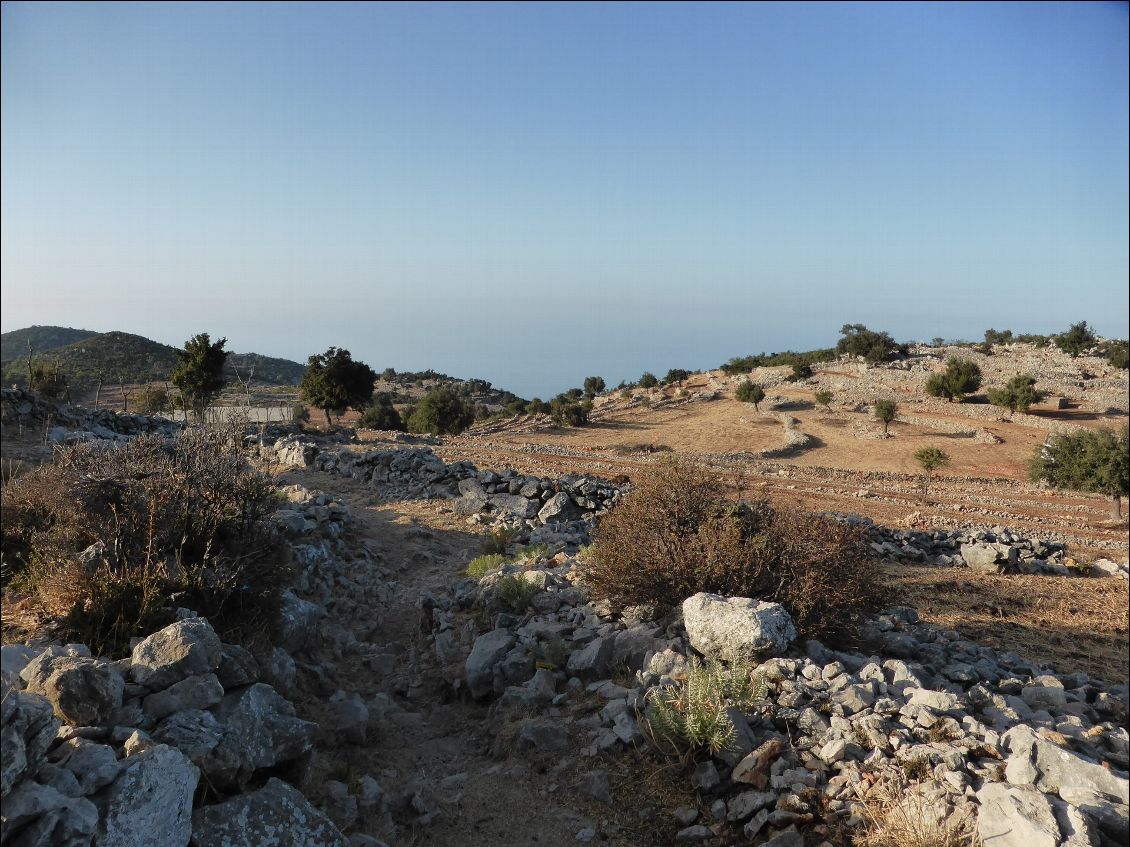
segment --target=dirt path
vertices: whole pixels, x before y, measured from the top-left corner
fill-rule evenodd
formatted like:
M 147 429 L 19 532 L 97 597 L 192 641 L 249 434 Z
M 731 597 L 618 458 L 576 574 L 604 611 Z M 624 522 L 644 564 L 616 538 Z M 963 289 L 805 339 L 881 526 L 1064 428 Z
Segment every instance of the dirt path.
M 362 656 L 347 655 L 337 661 L 337 677 L 344 690 L 359 692 L 366 701 L 384 701 L 390 706 L 378 733 L 371 733 L 367 745 L 337 748 L 337 769 L 324 777 L 348 782 L 367 773 L 377 778 L 389 793 L 397 830 L 370 833 L 395 845 L 422 844 L 461 847 L 480 845 L 576 845 L 579 830 L 601 827 L 601 810 L 590 808 L 571 789 L 573 761 L 544 761 L 522 754 L 492 757 L 493 728 L 487 706 L 452 698 L 450 679 L 435 657 L 430 638 L 422 631 L 420 601 L 425 595 L 442 596 L 451 581 L 462 575 L 467 561 L 479 554 L 480 536 L 468 533 L 464 522 L 431 502 L 400 502 L 388 505 L 375 504 L 371 488 L 346 478 L 306 470 L 289 472 L 282 480 L 330 493 L 350 507 L 354 522 L 354 541 L 369 548 L 378 562 L 392 571 L 394 586 L 386 602 L 367 609 L 347 624 L 371 642 L 383 645 L 393 659 L 385 668 L 373 669 Z M 317 701 L 308 704 L 316 713 Z

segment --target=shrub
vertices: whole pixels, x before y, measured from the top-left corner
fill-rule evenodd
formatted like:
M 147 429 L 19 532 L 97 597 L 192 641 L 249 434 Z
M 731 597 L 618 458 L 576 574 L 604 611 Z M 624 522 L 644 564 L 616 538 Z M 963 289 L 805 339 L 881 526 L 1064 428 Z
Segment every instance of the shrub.
M 481 549 L 484 554 L 505 554 L 508 546 L 518 536 L 518 530 L 504 527 L 496 527 L 487 532 L 481 545 Z
M 561 426 L 581 427 L 588 423 L 588 413 L 592 407 L 592 401 L 578 402 L 563 395 L 559 395 L 550 402 L 550 413 L 556 425 Z
M 755 409 L 759 410 L 759 403 L 765 398 L 765 391 L 759 386 L 747 380 L 739 385 L 735 393 L 735 399 L 741 402 L 751 403 L 755 405 Z
M 690 371 L 675 368 L 668 371 L 663 380 L 663 385 L 668 385 L 685 380 L 690 376 Z
M 384 392 L 380 392 L 373 397 L 373 403 L 365 411 L 358 422 L 358 426 L 371 429 L 403 431 L 404 427 L 403 422 L 393 403 L 391 394 Z
M 827 517 L 810 514 L 788 506 L 772 507 L 766 503 L 735 505 L 726 501 L 723 486 L 688 461 L 675 457 L 659 460 L 633 480 L 636 490 L 600 520 L 584 572 L 594 595 L 620 605 L 656 603 L 672 608 L 699 591 L 780 601 L 789 611 L 802 637 L 838 636 L 850 632 L 856 615 L 883 600 L 879 577 L 864 531 Z
M 648 389 L 656 387 L 659 383 L 658 378 L 653 374 L 649 372 L 645 372 L 641 376 L 638 382 L 640 388 Z
M 984 338 L 984 343 L 990 346 L 1008 343 L 1013 340 L 1013 334 L 1011 330 L 998 331 L 991 328 L 985 331 Z
M 139 413 L 147 415 L 155 415 L 172 409 L 172 401 L 167 390 L 163 388 L 147 387 L 139 393 L 136 403 Z
M 942 815 L 935 799 L 946 788 L 931 777 L 928 757 L 925 762 L 926 774 L 920 778 L 924 785 L 921 789 L 911 783 L 918 781 L 913 775 L 889 771 L 865 793 L 857 786 L 864 824 L 855 835 L 852 842 L 858 847 L 964 847 L 980 843 L 976 837 L 976 818 L 971 809 Z
M 806 362 L 794 362 L 791 366 L 792 372 L 786 381 L 793 382 L 797 382 L 805 380 L 813 376 L 813 371 L 811 365 Z
M 704 663 L 693 657 L 688 666 L 686 679 L 675 686 L 663 686 L 651 689 L 647 695 L 644 726 L 651 741 L 662 750 L 672 753 L 686 760 L 702 749 L 714 755 L 730 747 L 736 739 L 736 730 L 727 712 L 732 707 L 744 712 L 766 696 L 767 687 L 763 679 L 754 676 L 748 663 L 736 663 L 728 667 L 716 659 L 709 659 Z
M 416 433 L 457 434 L 462 432 L 474 422 L 474 408 L 451 387 L 441 386 L 430 391 L 423 397 L 407 420 L 408 431 Z
M 878 332 L 870 330 L 863 324 L 845 324 L 840 330 L 842 337 L 837 344 L 836 351 L 841 355 L 845 354 L 864 358 L 868 363 L 876 364 L 894 356 L 903 350 L 887 332 Z
M 599 394 L 605 390 L 605 381 L 600 376 L 591 376 L 584 379 L 583 386 L 584 396 L 590 400 L 594 398 Z
M 1103 354 L 1108 361 L 1113 367 L 1126 370 L 1130 365 L 1130 346 L 1127 341 L 1119 340 L 1116 340 L 1105 343 L 1103 350 Z
M 977 390 L 981 386 L 982 375 L 980 367 L 970 360 L 951 356 L 947 361 L 945 371 L 932 373 L 927 379 L 925 387 L 926 393 L 935 397 L 944 397 L 951 402 Z
M 539 398 L 536 397 L 530 400 L 526 410 L 528 414 L 547 414 L 550 407 Z
M 45 365 L 36 364 L 31 372 L 29 385 L 30 389 L 52 399 L 60 399 L 68 394 L 68 381 L 66 375 L 57 363 L 50 363 Z
M 488 573 L 498 569 L 504 565 L 507 559 L 501 554 L 495 553 L 477 557 L 469 563 L 465 571 L 468 576 L 473 578 L 480 579 Z
M 1027 412 L 1032 404 L 1040 402 L 1043 398 L 1043 394 L 1035 388 L 1036 381 L 1034 377 L 1024 374 L 1018 374 L 1011 379 L 1003 389 L 990 389 L 987 394 L 990 403 L 999 407 L 1006 408 L 1012 413 L 1019 411 Z
M 60 621 L 60 636 L 82 641 L 97 651 L 124 652 L 131 636 L 144 635 L 168 621 L 174 606 L 185 606 L 209 617 L 220 631 L 238 639 L 261 631 L 277 607 L 279 587 L 289 578 L 266 518 L 278 504 L 270 479 L 248 469 L 241 449 L 241 433 L 236 427 L 187 429 L 169 446 L 148 435 L 113 449 L 86 443 L 56 450 L 54 461 L 6 485 L 2 506 L 5 555 L 17 560 L 6 563 L 23 569 L 21 584 L 44 611 Z
M 1054 436 L 1035 455 L 1029 465 L 1030 477 L 1035 481 L 1045 481 L 1059 488 L 1105 495 L 1112 498 L 1111 518 L 1121 520 L 1121 497 L 1130 495 L 1130 436 L 1125 425 L 1118 434 L 1107 430 L 1086 430 L 1065 435 Z
M 1085 352 L 1091 346 L 1096 342 L 1096 336 L 1084 320 L 1074 324 L 1065 332 L 1055 336 L 1055 343 L 1060 349 L 1074 358 Z
M 829 411 L 831 411 L 830 404 L 834 398 L 832 392 L 825 390 L 820 390 L 815 393 L 814 398 L 818 405 L 822 405 Z
M 883 423 L 883 431 L 884 435 L 888 434 L 889 424 L 897 418 L 898 408 L 896 401 L 889 399 L 881 399 L 875 401 L 873 405 L 873 417 Z
M 519 575 L 509 574 L 501 578 L 495 586 L 494 596 L 497 602 L 517 614 L 524 612 L 529 606 L 532 599 L 541 589 L 536 585 L 526 580 Z

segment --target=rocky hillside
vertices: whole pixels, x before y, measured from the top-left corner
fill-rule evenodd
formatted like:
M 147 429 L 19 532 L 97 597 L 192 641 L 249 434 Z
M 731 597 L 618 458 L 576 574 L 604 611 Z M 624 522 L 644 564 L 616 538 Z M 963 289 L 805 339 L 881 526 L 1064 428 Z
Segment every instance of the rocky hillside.
M 34 326 L 0 334 L 0 364 L 19 359 L 26 361 L 29 344 L 32 350 L 38 354 L 90 338 L 99 334 L 94 331 L 54 326 Z

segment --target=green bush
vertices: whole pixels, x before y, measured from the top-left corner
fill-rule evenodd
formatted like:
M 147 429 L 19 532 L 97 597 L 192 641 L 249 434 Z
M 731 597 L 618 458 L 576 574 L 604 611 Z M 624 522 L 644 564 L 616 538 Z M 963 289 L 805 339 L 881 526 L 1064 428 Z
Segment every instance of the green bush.
M 813 376 L 813 371 L 811 365 L 805 362 L 794 362 L 791 366 L 792 372 L 786 381 L 795 382 L 803 381 Z
M 407 421 L 408 430 L 415 433 L 458 434 L 462 432 L 474 422 L 474 407 L 449 386 L 441 386 L 428 392 L 415 408 Z
M 905 347 L 897 344 L 887 332 L 878 332 L 870 330 L 862 324 L 845 324 L 841 329 L 842 337 L 836 347 L 836 353 L 862 357 L 869 363 L 876 364 L 905 352 Z
M 994 405 L 1007 409 L 1012 413 L 1028 411 L 1031 405 L 1041 402 L 1044 394 L 1035 388 L 1036 381 L 1033 376 L 1025 374 L 1018 374 L 1008 381 L 1005 387 L 1000 389 L 992 389 L 987 392 L 988 400 Z
M 549 406 L 540 399 L 535 397 L 529 403 L 526 410 L 528 414 L 545 414 L 549 412 Z
M 404 425 L 400 415 L 394 406 L 391 394 L 383 391 L 373 396 L 373 402 L 365 411 L 358 422 L 358 426 L 369 429 L 403 431 Z
M 466 568 L 466 574 L 471 577 L 480 579 L 487 574 L 502 567 L 506 562 L 505 556 L 497 553 L 480 556 L 471 561 Z
M 1096 336 L 1084 320 L 1073 325 L 1065 332 L 1055 336 L 1055 343 L 1062 350 L 1074 358 L 1082 354 L 1096 342 Z
M 1102 354 L 1113 367 L 1126 370 L 1130 365 L 1130 346 L 1127 341 L 1121 340 L 1115 340 L 1106 343 L 1103 348 Z
M 526 580 L 519 575 L 508 574 L 502 577 L 495 586 L 494 597 L 496 601 L 516 614 L 524 612 L 529 606 L 533 598 L 540 590 L 537 585 Z
M 943 397 L 951 402 L 956 399 L 960 401 L 962 397 L 975 391 L 981 386 L 982 376 L 980 367 L 970 360 L 951 356 L 947 361 L 945 371 L 932 373 L 926 381 L 925 389 L 928 396 Z
M 648 389 L 656 387 L 659 383 L 658 378 L 653 374 L 649 372 L 645 372 L 641 376 L 638 382 L 640 388 Z
M 280 587 L 288 582 L 289 570 L 266 519 L 278 504 L 270 479 L 248 469 L 242 450 L 242 434 L 235 426 L 186 429 L 171 446 L 147 435 L 111 449 L 89 443 L 56 449 L 53 462 L 6 484 L 2 504 L 5 565 L 20 572 L 20 585 L 46 614 L 58 621 L 60 637 L 86 642 L 93 650 L 118 654 L 128 650 L 130 637 L 147 634 L 168 621 L 174 606 L 189 607 L 210 618 L 221 633 L 238 640 L 262 632 L 276 609 Z M 103 545 L 81 560 L 79 554 L 98 544 Z
M 668 371 L 663 380 L 663 385 L 668 385 L 685 380 L 690 376 L 690 371 L 675 368 Z
M 699 591 L 780 601 L 790 613 L 803 638 L 848 635 L 859 613 L 875 608 L 885 597 L 865 532 L 838 521 L 786 506 L 772 507 L 765 503 L 736 505 L 727 501 L 722 484 L 688 461 L 674 457 L 656 462 L 641 474 L 633 475 L 634 491 L 598 522 L 595 542 L 581 567 L 594 595 L 622 606 L 655 603 L 672 608 Z
M 588 414 L 592 407 L 591 401 L 578 402 L 560 395 L 551 401 L 550 412 L 555 424 L 562 426 L 580 427 L 588 424 Z
M 822 390 L 815 392 L 814 397 L 816 403 L 823 406 L 831 412 L 830 405 L 834 398 L 832 392 L 825 390 Z
M 584 378 L 583 387 L 583 392 L 585 397 L 591 400 L 605 390 L 605 381 L 600 376 L 592 376 Z

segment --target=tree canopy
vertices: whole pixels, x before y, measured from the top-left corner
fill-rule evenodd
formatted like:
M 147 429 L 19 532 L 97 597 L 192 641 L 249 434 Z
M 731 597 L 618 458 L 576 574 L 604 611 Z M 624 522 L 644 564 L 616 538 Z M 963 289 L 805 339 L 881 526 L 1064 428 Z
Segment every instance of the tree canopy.
M 406 422 L 409 431 L 419 433 L 448 434 L 459 434 L 472 424 L 475 418 L 475 409 L 458 392 L 447 386 L 441 386 L 430 391 L 422 398 Z
M 1055 343 L 1059 348 L 1073 357 L 1077 357 L 1096 342 L 1096 337 L 1094 333 L 1088 326 L 1086 320 L 1071 325 L 1067 331 L 1056 336 Z
M 323 410 L 326 417 L 327 425 L 331 424 L 330 412 L 342 413 L 347 408 L 362 409 L 368 405 L 373 395 L 376 372 L 363 362 L 353 360 L 349 351 L 342 348 L 331 347 L 324 353 L 310 356 L 299 387 L 303 402 Z
M 860 356 L 869 363 L 876 364 L 885 360 L 900 352 L 902 348 L 886 331 L 878 332 L 870 330 L 863 324 L 845 324 L 840 331 L 842 337 L 835 348 L 838 354 Z
M 1033 376 L 1026 374 L 1018 374 L 1008 381 L 1004 388 L 989 390 L 987 395 L 990 402 L 994 405 L 1008 409 L 1012 414 L 1018 411 L 1027 412 L 1031 405 L 1040 402 L 1043 398 L 1043 394 L 1035 388 L 1036 381 Z
M 1130 483 L 1130 452 L 1128 448 L 1128 429 L 1124 425 L 1119 433 L 1106 430 L 1085 430 L 1074 433 L 1054 436 L 1038 451 L 1029 464 L 1030 477 L 1035 481 L 1045 481 L 1058 488 L 1106 495 L 1112 498 L 1112 518 L 1121 519 L 1121 497 L 1127 496 Z
M 605 382 L 601 376 L 591 376 L 584 379 L 583 386 L 584 397 L 591 399 L 605 390 Z
M 224 350 L 226 337 L 212 343 L 208 333 L 200 333 L 185 342 L 183 350 L 176 351 L 176 363 L 171 374 L 171 381 L 179 391 L 186 407 L 191 407 L 201 419 L 205 411 L 224 387 L 225 381 L 224 372 L 229 352 Z
M 926 381 L 925 390 L 930 396 L 943 397 L 951 402 L 975 391 L 981 386 L 982 374 L 980 367 L 971 360 L 951 356 L 947 361 L 945 371 L 932 373 Z
M 759 403 L 764 399 L 765 395 L 764 389 L 760 386 L 747 380 L 739 385 L 735 393 L 735 399 L 742 402 L 751 403 L 755 405 L 755 409 L 759 410 Z

